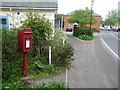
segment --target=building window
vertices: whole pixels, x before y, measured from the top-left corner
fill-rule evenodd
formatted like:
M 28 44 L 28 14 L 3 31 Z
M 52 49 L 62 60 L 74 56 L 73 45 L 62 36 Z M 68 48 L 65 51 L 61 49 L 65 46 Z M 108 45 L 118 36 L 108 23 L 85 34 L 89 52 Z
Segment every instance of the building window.
M 0 19 L 0 23 L 3 24 L 7 24 L 6 19 Z

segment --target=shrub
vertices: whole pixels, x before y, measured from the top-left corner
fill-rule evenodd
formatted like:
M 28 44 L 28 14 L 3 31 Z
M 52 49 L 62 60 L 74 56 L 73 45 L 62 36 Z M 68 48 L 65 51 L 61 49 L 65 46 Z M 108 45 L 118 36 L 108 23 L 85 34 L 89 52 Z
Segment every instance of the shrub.
M 37 69 L 43 72 L 53 73 L 54 71 L 54 65 L 46 65 L 41 63 L 43 62 L 37 61 L 35 63 L 37 68 L 39 68 Z
M 72 57 L 74 53 L 74 51 L 73 47 L 69 44 L 67 43 L 66 38 L 67 38 L 64 31 L 56 30 L 55 29 L 55 34 L 52 45 L 52 63 L 58 65 L 64 66 L 68 66 L 69 68 L 70 62 L 74 59 Z M 64 38 L 65 42 L 63 44 L 63 40 Z
M 18 81 L 16 82 L 14 81 L 10 83 L 5 83 L 3 87 L 3 89 L 6 88 L 11 88 L 9 89 L 15 88 L 13 89 L 17 88 L 15 89 L 20 88 L 22 88 L 20 89 L 25 88 L 30 88 L 30 87 L 25 85 L 25 81 Z
M 93 36 L 83 35 L 79 35 L 79 38 L 83 40 L 93 40 L 94 37 Z
M 80 32 L 80 28 L 79 30 L 77 26 L 75 29 L 74 27 L 73 36 L 78 37 Z
M 45 15 L 39 15 L 39 13 L 37 12 L 29 12 L 26 16 L 28 17 L 22 22 L 23 24 L 22 28 L 23 27 L 27 27 L 32 29 L 33 31 L 33 47 L 32 54 L 34 57 L 40 55 L 38 54 L 42 54 L 45 58 L 45 62 L 48 62 L 49 58 L 48 55 L 49 55 L 48 51 L 49 53 L 49 46 L 53 47 L 52 48 L 52 64 L 53 64 L 61 65 L 63 62 L 63 65 L 67 64 L 72 60 L 71 58 L 73 55 L 73 50 L 71 46 L 67 44 L 64 47 L 63 44 L 63 38 L 66 44 L 66 37 L 64 32 L 59 30 L 55 30 L 54 36 L 53 34 L 53 30 L 51 28 L 51 24 L 49 20 L 45 18 Z
M 44 60 L 46 59 L 42 56 L 41 55 L 34 57 L 32 57 L 32 58 L 28 60 L 29 69 L 27 70 L 29 70 L 29 74 L 35 76 L 32 78 L 35 78 L 40 77 L 38 78 L 42 77 L 40 78 L 45 77 L 46 77 L 52 74 L 60 73 L 64 71 L 66 69 L 62 66 L 60 67 L 54 64 L 50 65 L 48 65 L 48 60 Z
M 100 30 L 98 30 L 94 28 L 92 28 L 92 32 L 95 33 L 95 32 L 100 33 Z
M 2 32 L 2 75 L 3 81 L 2 79 L 3 83 L 3 87 L 5 82 L 10 82 L 14 81 L 20 77 L 22 76 L 22 57 L 21 52 L 18 51 L 17 40 L 18 40 L 17 35 L 17 29 L 14 29 L 9 31 L 5 29 L 3 29 Z
M 68 67 L 69 67 L 71 62 L 73 59 L 72 57 L 74 53 L 73 47 L 69 44 L 66 42 L 66 37 L 64 32 L 59 30 L 55 30 L 54 37 L 52 41 L 51 40 L 52 54 L 52 64 L 59 66 Z M 45 55 L 47 55 L 46 58 L 47 56 L 46 60 L 48 60 L 48 53 L 49 55 L 48 51 L 49 53 L 48 48 L 46 48 Z M 65 41 L 63 45 L 63 37 Z
M 31 75 L 35 75 L 34 76 L 39 74 L 40 73 L 45 71 L 42 69 L 45 69 L 45 65 L 47 65 L 47 61 L 46 63 L 47 59 L 46 61 L 45 58 L 43 55 L 39 55 L 34 57 L 29 57 L 28 64 L 28 68 L 30 76 Z
M 58 89 L 58 88 L 63 90 L 67 90 L 69 87 L 67 85 L 66 86 L 64 82 L 59 82 L 53 81 L 48 84 L 46 83 L 43 83 L 37 86 L 37 88 L 44 88 L 48 89 L 49 88 Z
M 68 67 L 69 69 L 70 64 L 73 59 L 72 57 L 73 55 L 73 49 L 71 45 L 69 44 L 65 44 L 64 46 L 60 46 L 53 48 L 52 49 L 52 63 L 58 66 Z
M 73 33 L 73 36 L 78 37 L 80 35 L 86 35 L 90 36 L 93 35 L 92 30 L 91 32 L 89 27 L 79 27 L 75 28 L 75 29 Z
M 44 52 L 42 52 L 44 48 L 46 45 L 46 44 L 50 44 L 49 43 L 50 40 L 49 40 L 53 32 L 52 28 L 51 30 L 51 25 L 52 25 L 50 21 L 48 21 L 50 20 L 46 18 L 44 14 L 43 16 L 42 13 L 40 16 L 40 13 L 36 11 L 32 11 L 34 12 L 28 12 L 26 15 L 26 19 L 24 21 L 20 21 L 22 22 L 22 27 L 20 28 L 31 28 L 33 31 L 32 36 L 33 34 L 33 46 L 32 55 L 35 56 L 36 56 L 43 53 Z

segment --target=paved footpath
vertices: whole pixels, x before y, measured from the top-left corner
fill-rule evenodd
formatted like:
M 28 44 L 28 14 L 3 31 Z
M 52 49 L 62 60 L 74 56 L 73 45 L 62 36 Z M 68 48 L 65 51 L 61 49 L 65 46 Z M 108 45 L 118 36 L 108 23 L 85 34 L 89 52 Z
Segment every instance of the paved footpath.
M 72 66 L 70 70 L 68 70 L 67 77 L 68 83 L 71 89 L 72 88 L 118 88 L 118 64 L 114 61 L 116 61 L 116 57 L 115 59 L 112 54 L 108 51 L 107 51 L 106 47 L 104 47 L 101 43 L 99 34 L 97 35 L 95 35 L 95 39 L 91 41 L 85 41 L 74 38 L 71 34 L 72 33 L 67 33 L 68 38 L 68 42 L 74 47 L 75 51 L 74 57 L 74 61 L 72 62 Z

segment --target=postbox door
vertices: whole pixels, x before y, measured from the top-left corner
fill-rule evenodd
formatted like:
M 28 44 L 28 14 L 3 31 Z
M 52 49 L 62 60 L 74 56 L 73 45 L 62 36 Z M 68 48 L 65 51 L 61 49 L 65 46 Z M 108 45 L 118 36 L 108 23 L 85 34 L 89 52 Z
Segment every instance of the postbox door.
M 32 29 L 20 29 L 18 32 L 18 38 L 19 50 L 22 50 L 24 52 L 31 51 L 32 49 Z

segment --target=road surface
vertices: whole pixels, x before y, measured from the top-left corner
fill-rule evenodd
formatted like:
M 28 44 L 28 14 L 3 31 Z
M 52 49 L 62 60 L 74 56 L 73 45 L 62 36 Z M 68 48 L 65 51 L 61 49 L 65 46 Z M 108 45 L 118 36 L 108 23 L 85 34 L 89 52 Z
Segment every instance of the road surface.
M 102 37 L 105 42 L 113 51 L 114 52 L 118 55 L 118 43 L 120 40 L 120 38 L 118 36 L 118 32 L 108 31 L 101 31 L 101 35 L 100 33 L 101 39 Z

